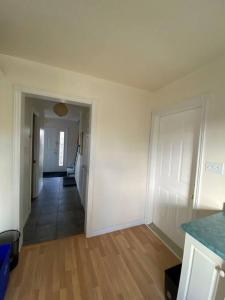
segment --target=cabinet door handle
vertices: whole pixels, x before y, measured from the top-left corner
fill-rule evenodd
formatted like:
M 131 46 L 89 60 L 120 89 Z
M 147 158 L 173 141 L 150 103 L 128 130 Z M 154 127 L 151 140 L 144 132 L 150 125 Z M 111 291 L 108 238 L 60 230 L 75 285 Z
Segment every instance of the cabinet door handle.
M 216 269 L 218 272 L 220 276 L 220 277 L 225 278 L 225 269 L 219 266 L 217 266 Z

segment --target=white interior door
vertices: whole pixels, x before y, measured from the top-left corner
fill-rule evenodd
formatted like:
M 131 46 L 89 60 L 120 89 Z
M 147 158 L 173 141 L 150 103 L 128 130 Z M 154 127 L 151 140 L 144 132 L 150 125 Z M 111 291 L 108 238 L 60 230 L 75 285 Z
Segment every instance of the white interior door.
M 38 121 L 39 117 L 34 114 L 33 115 L 33 124 L 32 143 L 32 178 L 31 187 L 32 191 L 31 193 L 31 197 L 34 198 L 38 196 L 38 174 L 38 170 L 39 158 L 38 160 L 39 152 L 39 123 Z
M 43 180 L 43 170 L 44 150 L 44 134 L 43 125 L 40 117 L 34 114 L 33 115 L 33 124 L 32 145 L 32 184 L 31 182 L 32 188 L 32 198 L 36 198 L 39 194 L 42 188 Z
M 197 108 L 169 114 L 160 117 L 159 124 L 159 132 L 157 154 L 156 171 L 153 216 L 153 223 L 164 233 L 179 246 L 183 249 L 184 243 L 184 235 L 180 227 L 180 225 L 190 219 L 192 215 L 192 201 L 194 193 L 194 187 L 196 170 L 200 129 L 201 109 Z
M 47 128 L 46 127 L 45 132 L 44 159 L 44 172 L 55 172 L 66 171 L 66 157 L 67 143 L 67 139 L 66 130 L 62 130 L 57 128 Z

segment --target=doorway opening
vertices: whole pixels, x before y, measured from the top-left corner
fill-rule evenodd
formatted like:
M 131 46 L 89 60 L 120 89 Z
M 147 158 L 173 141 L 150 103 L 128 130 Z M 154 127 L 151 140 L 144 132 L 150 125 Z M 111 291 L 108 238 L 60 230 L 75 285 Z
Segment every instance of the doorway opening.
M 88 178 L 90 163 L 91 114 L 91 105 L 70 102 L 62 103 L 67 112 L 62 116 L 56 113 L 54 107 L 62 102 L 55 98 L 40 96 L 24 92 L 22 102 L 22 110 L 21 119 L 23 134 L 21 138 L 20 144 L 23 179 L 20 183 L 22 197 L 20 197 L 20 228 L 22 227 L 24 244 L 30 244 L 62 238 L 72 235 L 84 233 L 87 219 L 88 183 Z

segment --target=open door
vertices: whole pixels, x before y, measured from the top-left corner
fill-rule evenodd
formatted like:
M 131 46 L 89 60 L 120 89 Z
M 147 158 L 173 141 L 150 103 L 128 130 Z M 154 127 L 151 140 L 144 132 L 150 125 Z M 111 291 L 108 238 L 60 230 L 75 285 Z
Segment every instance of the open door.
M 41 190 L 43 182 L 43 166 L 44 144 L 44 131 L 41 127 L 40 117 L 35 114 L 33 114 L 32 139 L 32 170 L 31 191 L 31 200 L 34 200 L 39 194 Z
M 33 121 L 32 131 L 33 129 L 32 136 L 32 172 L 31 189 L 31 200 L 33 201 L 37 195 L 37 177 L 36 179 L 37 169 L 36 171 L 37 167 L 37 130 L 36 126 L 37 122 L 37 117 L 34 113 L 33 115 Z

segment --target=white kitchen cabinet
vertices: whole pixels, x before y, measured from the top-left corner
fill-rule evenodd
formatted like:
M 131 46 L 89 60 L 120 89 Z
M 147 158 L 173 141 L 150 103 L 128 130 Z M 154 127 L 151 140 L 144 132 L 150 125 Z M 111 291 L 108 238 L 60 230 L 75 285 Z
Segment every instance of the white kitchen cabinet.
M 185 244 L 181 275 L 179 287 L 177 300 L 225 300 L 225 261 L 219 256 L 212 251 L 187 233 L 186 232 Z

